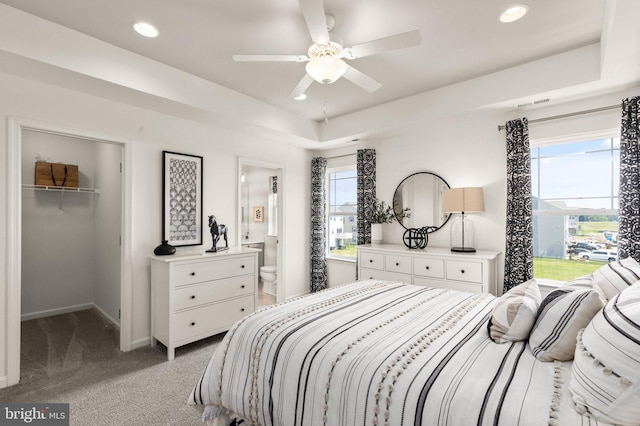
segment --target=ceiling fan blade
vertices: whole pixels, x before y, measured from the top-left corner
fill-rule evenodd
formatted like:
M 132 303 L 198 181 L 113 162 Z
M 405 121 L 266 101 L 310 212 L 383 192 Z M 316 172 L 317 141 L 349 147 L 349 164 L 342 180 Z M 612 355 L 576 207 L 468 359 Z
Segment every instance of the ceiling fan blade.
M 421 42 L 421 36 L 419 30 L 411 31 L 379 39 L 363 43 L 349 48 L 351 59 L 359 58 L 386 51 L 394 50 L 419 45 Z
M 232 56 L 233 60 L 237 62 L 269 61 L 294 62 L 303 62 L 309 59 L 303 55 L 273 55 L 251 54 L 239 54 Z
M 383 85 L 377 81 L 358 70 L 347 64 L 347 69 L 343 77 L 364 89 L 369 92 L 373 92 L 379 89 Z
M 295 98 L 299 96 L 305 92 L 309 86 L 313 83 L 314 79 L 308 74 L 305 74 L 303 78 L 300 81 L 289 94 L 288 97 L 291 98 Z
M 302 11 L 303 14 L 312 39 L 316 43 L 322 45 L 327 45 L 330 41 L 329 33 L 327 29 L 327 21 L 322 0 L 299 0 Z

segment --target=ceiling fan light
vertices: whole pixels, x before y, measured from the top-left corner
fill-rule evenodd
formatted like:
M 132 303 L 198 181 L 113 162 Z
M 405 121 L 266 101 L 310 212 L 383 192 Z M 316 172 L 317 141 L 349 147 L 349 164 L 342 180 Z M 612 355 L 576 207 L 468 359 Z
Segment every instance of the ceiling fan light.
M 329 84 L 334 82 L 342 76 L 347 71 L 347 64 L 342 60 L 332 56 L 323 56 L 321 57 L 313 58 L 306 64 L 306 72 L 315 80 L 323 84 Z

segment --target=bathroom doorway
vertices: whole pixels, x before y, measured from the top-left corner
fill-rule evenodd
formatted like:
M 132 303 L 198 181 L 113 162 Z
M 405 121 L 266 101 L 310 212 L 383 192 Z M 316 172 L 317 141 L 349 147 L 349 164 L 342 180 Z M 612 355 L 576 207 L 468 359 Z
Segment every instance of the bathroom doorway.
M 283 208 L 284 199 L 283 182 L 284 169 L 282 165 L 244 158 L 240 158 L 238 166 L 238 217 L 237 221 L 238 241 L 242 246 L 260 249 L 258 271 L 259 269 L 259 307 L 283 301 L 285 297 L 283 258 L 284 247 Z

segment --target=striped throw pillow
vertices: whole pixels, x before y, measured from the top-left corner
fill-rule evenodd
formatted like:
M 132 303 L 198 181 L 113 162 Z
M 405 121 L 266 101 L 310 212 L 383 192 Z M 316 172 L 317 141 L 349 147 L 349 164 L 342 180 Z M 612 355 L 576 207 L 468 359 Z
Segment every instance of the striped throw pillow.
M 532 327 L 536 319 L 537 311 L 541 301 L 541 295 L 536 281 L 532 279 L 509 290 L 498 299 L 493 309 L 488 325 L 489 332 L 491 339 L 497 343 L 502 343 L 526 340 L 529 336 Z
M 602 292 L 607 300 L 610 300 L 626 288 L 640 279 L 640 264 L 634 259 L 630 257 L 624 259 L 612 262 L 598 269 L 593 273 L 595 284 Z
M 597 314 L 580 335 L 575 354 L 569 386 L 578 412 L 595 418 L 599 421 L 619 425 L 640 425 L 640 281 L 624 290 L 607 303 L 604 309 Z
M 542 361 L 551 361 L 555 360 L 564 361 L 571 360 L 574 356 L 578 331 L 586 326 L 605 303 L 596 290 L 586 285 L 585 280 L 592 280 L 591 276 L 576 278 L 576 283 L 572 282 L 549 293 L 542 302 L 537 313 L 537 317 L 529 338 L 530 349 L 536 358 Z

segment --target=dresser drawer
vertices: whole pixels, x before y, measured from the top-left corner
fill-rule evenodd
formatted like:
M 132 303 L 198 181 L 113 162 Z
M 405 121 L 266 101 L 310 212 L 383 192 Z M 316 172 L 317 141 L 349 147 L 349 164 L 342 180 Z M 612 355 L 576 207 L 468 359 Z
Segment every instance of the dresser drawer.
M 444 279 L 445 275 L 444 260 L 439 259 L 427 258 L 414 258 L 413 263 L 413 271 L 414 275 L 427 277 Z
M 362 267 L 371 269 L 384 270 L 384 255 L 379 253 L 361 252 L 361 259 Z
M 186 285 L 229 277 L 253 274 L 255 270 L 255 264 L 253 255 L 246 257 L 241 257 L 219 260 L 214 262 L 210 261 L 187 263 L 175 266 L 173 280 L 174 286 Z
M 414 284 L 429 287 L 448 289 L 467 292 L 479 294 L 482 293 L 482 285 L 478 284 L 474 284 L 462 282 L 439 280 L 435 279 L 431 279 L 424 277 L 417 277 L 417 275 L 414 279 Z
M 223 331 L 226 330 L 237 321 L 243 317 L 254 311 L 254 296 L 250 295 L 241 298 L 228 300 L 223 303 L 218 303 L 207 305 L 197 308 L 188 310 L 175 314 L 174 318 L 175 342 L 177 346 L 199 338 L 205 335 L 211 335 L 212 331 L 219 330 Z
M 482 264 L 474 262 L 452 261 L 446 261 L 446 278 L 449 280 L 453 280 L 476 283 L 482 283 Z
M 174 309 L 176 311 L 194 307 L 205 304 L 211 303 L 229 298 L 252 294 L 254 291 L 254 275 L 237 277 L 212 281 L 191 285 L 178 287 L 173 291 Z
M 370 280 L 368 279 L 377 280 L 394 281 L 398 281 L 406 283 L 411 284 L 412 280 L 412 276 L 410 274 L 406 274 L 381 270 L 362 268 L 361 273 L 360 280 Z
M 391 255 L 387 254 L 385 258 L 385 270 L 392 272 L 397 272 L 407 274 L 411 274 L 412 270 L 412 261 L 411 257 Z

